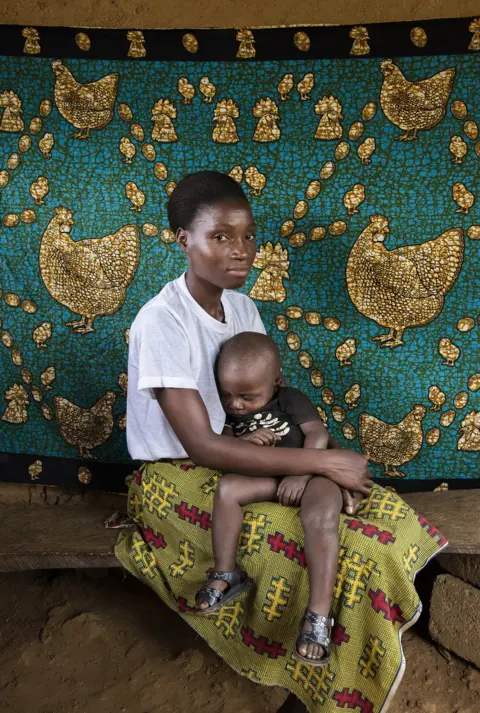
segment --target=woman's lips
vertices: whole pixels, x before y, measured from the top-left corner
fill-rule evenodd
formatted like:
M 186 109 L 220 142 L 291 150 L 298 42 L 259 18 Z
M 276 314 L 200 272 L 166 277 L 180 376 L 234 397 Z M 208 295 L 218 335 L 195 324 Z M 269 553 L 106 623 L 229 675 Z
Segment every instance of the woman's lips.
M 245 277 L 248 275 L 250 268 L 248 267 L 236 267 L 234 268 L 229 268 L 227 272 L 235 276 L 241 277 Z

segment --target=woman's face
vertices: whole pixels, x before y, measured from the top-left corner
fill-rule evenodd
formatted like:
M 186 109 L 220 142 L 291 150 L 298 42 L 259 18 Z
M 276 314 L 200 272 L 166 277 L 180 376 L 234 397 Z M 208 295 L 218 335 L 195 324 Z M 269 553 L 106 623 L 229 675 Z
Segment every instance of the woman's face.
M 235 289 L 241 287 L 245 282 L 256 254 L 256 226 L 248 203 L 230 200 L 200 207 L 188 230 L 179 229 L 177 233 L 177 241 L 188 257 L 189 273 L 193 273 L 196 277 L 221 289 Z

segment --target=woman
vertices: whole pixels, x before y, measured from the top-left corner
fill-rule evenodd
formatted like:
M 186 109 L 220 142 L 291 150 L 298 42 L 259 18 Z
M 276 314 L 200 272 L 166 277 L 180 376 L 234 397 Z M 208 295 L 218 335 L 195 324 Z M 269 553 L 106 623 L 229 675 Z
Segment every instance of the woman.
M 319 450 L 266 448 L 221 434 L 226 420 L 215 385 L 214 364 L 221 343 L 242 331 L 265 331 L 255 306 L 249 298 L 233 291 L 245 283 L 256 253 L 256 225 L 242 188 L 224 173 L 202 172 L 185 177 L 172 193 L 168 206 L 169 223 L 188 261 L 187 273 L 169 284 L 139 311 L 130 332 L 127 438 L 130 456 L 145 462 L 129 486 L 129 512 L 135 524 L 133 530 L 121 534 L 115 550 L 124 567 L 151 586 L 171 608 L 183 613 L 188 621 L 231 666 L 254 680 L 291 689 L 311 710 L 334 711 L 337 707 L 337 696 L 359 695 L 378 710 L 398 683 L 404 668 L 399 633 L 419 616 L 420 604 L 412 583 L 416 573 L 441 547 L 402 500 L 372 484 L 365 459 L 358 453 L 342 449 Z M 256 589 L 223 607 L 214 618 L 194 616 L 195 597 L 212 562 L 209 531 L 214 489 L 222 471 L 252 476 L 323 475 L 309 481 L 311 509 L 302 515 L 307 555 L 311 558 L 332 529 L 327 518 L 319 517 L 325 488 L 340 486 L 358 494 L 348 508 L 352 514 L 362 497 L 369 498 L 360 511 L 362 519 L 342 519 L 340 535 L 341 551 L 333 604 L 336 625 L 332 638 L 335 645 L 330 664 L 313 676 L 305 665 L 291 656 L 308 596 L 303 537 L 296 510 L 267 502 L 246 509 L 239 554 L 243 568 L 256 584 Z M 299 651 L 309 658 L 316 652 L 305 643 Z M 221 580 L 211 583 L 221 589 L 226 585 Z M 301 626 L 308 632 L 312 625 L 306 620 Z

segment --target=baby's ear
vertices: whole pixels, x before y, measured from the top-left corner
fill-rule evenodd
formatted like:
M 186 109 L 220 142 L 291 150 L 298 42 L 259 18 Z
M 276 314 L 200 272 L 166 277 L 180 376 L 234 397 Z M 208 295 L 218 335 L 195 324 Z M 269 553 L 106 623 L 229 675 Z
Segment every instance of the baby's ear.
M 275 383 L 275 387 L 286 387 L 287 385 L 283 372 L 279 372 L 278 376 L 276 378 Z

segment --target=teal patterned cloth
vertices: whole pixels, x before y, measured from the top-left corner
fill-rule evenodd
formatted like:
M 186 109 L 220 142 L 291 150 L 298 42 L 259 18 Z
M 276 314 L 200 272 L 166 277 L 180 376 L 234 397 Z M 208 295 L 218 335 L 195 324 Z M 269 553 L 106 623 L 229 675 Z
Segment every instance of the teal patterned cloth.
M 480 223 L 478 57 L 473 54 L 398 57 L 393 64 L 396 79 L 388 90 L 382 58 L 298 59 L 256 62 L 91 60 L 86 58 L 65 57 L 52 71 L 51 57 L 0 56 L 0 197 L 1 372 L 0 436 L 2 452 L 26 455 L 19 479 L 50 482 L 42 459 L 94 457 L 75 466 L 80 480 L 87 484 L 99 463 L 128 463 L 124 427 L 128 328 L 140 307 L 187 267 L 168 230 L 166 207 L 169 192 L 186 173 L 206 168 L 232 173 L 248 193 L 258 227 L 258 258 L 244 289 L 255 299 L 267 329 L 280 346 L 288 383 L 310 394 L 337 442 L 368 454 L 375 475 L 411 479 L 477 478 L 480 445 L 479 270 Z M 412 322 L 394 348 L 372 339 L 396 327 L 398 309 L 408 311 Z M 83 318 L 84 302 L 107 304 L 109 314 L 96 313 L 91 332 L 65 323 Z M 415 140 L 399 141 L 405 120 L 419 126 L 428 112 L 434 125 L 419 132 Z M 109 243 L 84 245 L 81 241 L 112 235 Z M 402 246 L 418 246 L 394 257 L 388 253 Z M 383 243 L 370 240 L 368 231 L 382 235 Z M 352 277 L 347 285 L 349 256 Z M 426 249 L 420 245 L 441 238 Z M 63 230 L 73 220 L 70 235 Z

